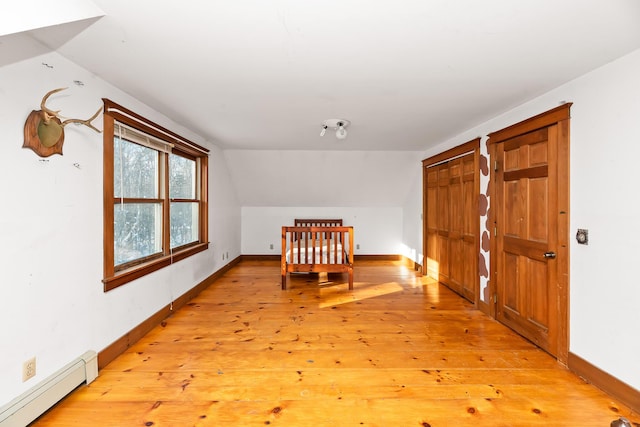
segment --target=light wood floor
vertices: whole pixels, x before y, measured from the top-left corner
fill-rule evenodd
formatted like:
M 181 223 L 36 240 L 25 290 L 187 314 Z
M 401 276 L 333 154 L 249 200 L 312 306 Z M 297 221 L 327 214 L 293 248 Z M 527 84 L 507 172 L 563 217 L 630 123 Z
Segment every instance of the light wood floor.
M 639 423 L 639 416 L 558 365 L 553 358 L 483 314 L 448 289 L 394 262 L 358 262 L 355 271 L 355 290 L 348 292 L 345 275 L 292 275 L 289 291 L 281 291 L 279 265 L 275 262 L 244 261 L 107 366 L 93 383 L 78 389 L 34 424 L 38 426 L 336 426 L 607 426 L 621 415 Z

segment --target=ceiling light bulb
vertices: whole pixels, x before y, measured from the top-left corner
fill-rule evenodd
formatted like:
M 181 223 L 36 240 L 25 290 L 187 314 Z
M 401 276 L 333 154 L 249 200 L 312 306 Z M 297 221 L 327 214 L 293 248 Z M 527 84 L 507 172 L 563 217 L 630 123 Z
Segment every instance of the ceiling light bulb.
M 320 135 L 322 138 L 325 135 L 327 127 L 327 125 L 323 125 Z
M 338 125 L 339 126 L 336 132 L 336 137 L 341 140 L 346 138 L 347 136 L 347 132 L 341 121 Z

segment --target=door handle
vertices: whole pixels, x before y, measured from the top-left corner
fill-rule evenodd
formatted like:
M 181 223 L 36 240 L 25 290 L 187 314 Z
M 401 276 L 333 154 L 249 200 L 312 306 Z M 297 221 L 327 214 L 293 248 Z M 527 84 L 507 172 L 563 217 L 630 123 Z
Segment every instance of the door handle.
M 556 253 L 552 251 L 549 251 L 544 253 L 544 257 L 548 259 L 555 259 L 556 257 Z

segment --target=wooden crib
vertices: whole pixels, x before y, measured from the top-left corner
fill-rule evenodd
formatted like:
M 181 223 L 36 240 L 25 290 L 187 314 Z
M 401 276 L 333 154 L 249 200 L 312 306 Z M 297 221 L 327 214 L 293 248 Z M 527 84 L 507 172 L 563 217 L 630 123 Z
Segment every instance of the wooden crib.
M 296 272 L 348 272 L 349 289 L 353 291 L 353 226 L 342 226 L 342 219 L 294 219 L 294 226 L 282 226 L 282 248 L 281 263 L 282 289 L 287 290 L 287 273 Z

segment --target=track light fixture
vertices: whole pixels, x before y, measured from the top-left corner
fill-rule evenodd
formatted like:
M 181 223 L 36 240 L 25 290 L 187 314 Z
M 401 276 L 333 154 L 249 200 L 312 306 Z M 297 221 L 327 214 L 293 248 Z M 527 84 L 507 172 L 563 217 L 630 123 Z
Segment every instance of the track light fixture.
M 336 138 L 342 140 L 347 137 L 347 132 L 346 127 L 350 125 L 351 121 L 344 119 L 328 119 L 323 122 L 322 127 L 320 134 L 321 137 L 325 135 L 327 128 L 336 129 Z

